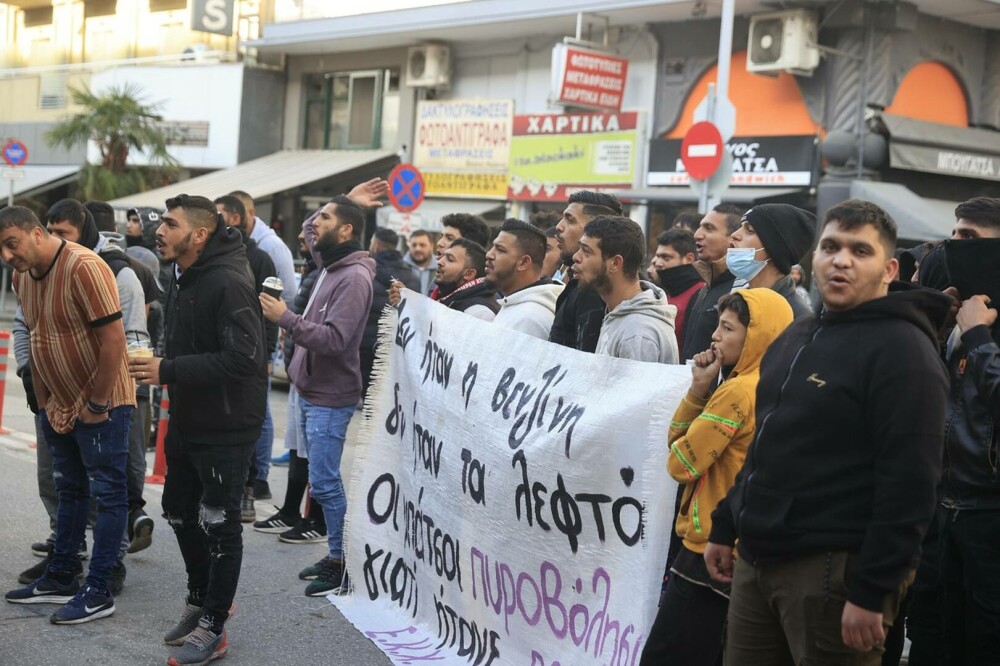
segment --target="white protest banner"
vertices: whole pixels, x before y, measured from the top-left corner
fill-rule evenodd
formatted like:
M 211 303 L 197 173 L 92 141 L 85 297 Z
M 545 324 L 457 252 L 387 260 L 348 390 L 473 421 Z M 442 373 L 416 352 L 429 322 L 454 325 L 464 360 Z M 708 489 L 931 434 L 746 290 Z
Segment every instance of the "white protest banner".
M 436 663 L 462 665 L 576 666 L 584 664 L 636 665 L 656 612 L 676 489 L 665 468 L 669 420 L 691 381 L 686 367 L 639 363 L 582 353 L 485 323 L 406 290 L 398 310 L 387 313 L 381 331 L 382 347 L 351 483 L 346 541 L 353 595 L 330 600 L 396 664 Z

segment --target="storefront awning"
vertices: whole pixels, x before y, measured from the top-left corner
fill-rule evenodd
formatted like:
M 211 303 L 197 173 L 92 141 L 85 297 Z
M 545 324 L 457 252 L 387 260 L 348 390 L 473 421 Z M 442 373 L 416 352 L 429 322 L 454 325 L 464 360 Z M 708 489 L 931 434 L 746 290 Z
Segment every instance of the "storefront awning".
M 22 174 L 20 178 L 13 180 L 15 197 L 19 198 L 37 195 L 59 186 L 75 181 L 79 177 L 80 165 L 34 165 L 15 168 L 4 168 L 3 171 L 16 171 Z M 5 179 L 0 181 L 0 195 L 6 197 L 9 191 L 10 183 Z
M 890 167 L 946 175 L 1000 181 L 1000 132 L 983 129 L 958 127 L 887 114 L 882 114 L 881 119 L 889 133 L 890 156 Z
M 888 212 L 898 226 L 898 238 L 916 241 L 930 241 L 944 239 L 950 237 L 955 224 L 954 212 L 957 202 L 925 198 L 920 196 L 904 186 L 894 183 L 856 180 L 851 183 L 850 192 L 851 198 L 866 200 L 876 204 Z
M 413 230 L 422 229 L 432 232 L 439 232 L 443 230 L 439 220 L 444 216 L 453 213 L 465 213 L 475 215 L 482 215 L 504 207 L 507 202 L 496 200 L 470 199 L 425 199 L 417 209 L 408 213 L 401 213 L 390 206 L 385 206 L 377 210 L 376 219 L 378 227 L 387 227 L 406 234 Z
M 162 208 L 166 199 L 182 194 L 199 195 L 214 199 L 235 190 L 244 190 L 257 199 L 336 176 L 358 168 L 369 166 L 381 161 L 387 161 L 386 177 L 389 171 L 388 161 L 397 159 L 396 152 L 383 150 L 285 150 L 229 168 L 221 170 L 164 187 L 120 198 L 108 203 L 117 206 L 145 206 Z
M 654 187 L 623 190 L 615 192 L 616 196 L 622 201 L 669 202 L 697 202 L 698 196 L 694 190 L 686 187 Z M 725 203 L 747 204 L 803 192 L 803 188 L 736 187 L 730 187 L 723 194 L 721 198 Z

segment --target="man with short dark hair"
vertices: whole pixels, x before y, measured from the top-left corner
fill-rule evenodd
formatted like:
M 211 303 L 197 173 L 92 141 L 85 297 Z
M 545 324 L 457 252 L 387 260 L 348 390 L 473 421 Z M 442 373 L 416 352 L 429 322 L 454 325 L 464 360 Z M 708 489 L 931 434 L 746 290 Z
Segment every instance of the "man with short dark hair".
M 380 227 L 373 234 L 369 248 L 369 253 L 376 263 L 374 279 L 372 302 L 365 325 L 360 348 L 361 376 L 363 385 L 362 396 L 367 395 L 377 349 L 379 324 L 383 311 L 388 303 L 388 293 L 394 279 L 402 282 L 406 288 L 420 292 L 420 279 L 416 272 L 403 258 L 398 250 L 399 236 L 391 229 Z
M 794 266 L 805 256 L 813 242 L 816 218 L 812 213 L 787 204 L 775 203 L 755 206 L 745 213 L 737 230 L 732 233 L 726 260 L 727 269 L 739 280 L 743 280 L 749 288 L 769 288 L 784 296 L 792 308 L 795 318 L 813 315 L 812 310 L 801 302 L 796 293 L 796 284 L 789 274 Z
M 167 662 L 174 666 L 207 662 L 225 654 L 229 643 L 224 625 L 234 609 L 233 602 L 240 576 L 243 553 L 240 505 L 251 456 L 263 422 L 267 387 L 264 325 L 241 235 L 223 223 L 211 199 L 183 194 L 168 200 L 156 238 L 163 261 L 174 262 L 174 276 L 168 289 L 164 357 L 130 359 L 131 375 L 142 384 L 170 386 L 171 418 L 165 445 L 167 472 L 162 501 L 165 517 L 174 530 L 185 566 L 188 592 L 180 622 L 163 637 L 167 645 L 180 645 Z
M 436 247 L 436 254 L 439 260 L 444 251 L 448 247 L 458 238 L 465 238 L 472 241 L 485 248 L 489 245 L 491 236 L 489 228 L 485 221 L 481 217 L 466 213 L 455 213 L 442 216 L 441 221 L 443 230 Z
M 47 212 L 46 221 L 49 232 L 58 237 L 84 246 L 98 254 L 110 267 L 115 277 L 127 343 L 149 344 L 150 340 L 147 327 L 148 304 L 160 298 L 152 275 L 147 268 L 129 257 L 107 234 L 100 231 L 90 207 L 72 199 L 64 199 L 54 204 Z M 129 500 L 129 513 L 128 526 L 118 561 L 113 569 L 109 588 L 116 597 L 122 591 L 126 575 L 126 569 L 123 559 L 127 552 L 136 552 L 149 546 L 155 523 L 145 512 L 143 495 L 146 469 L 146 437 L 141 429 L 149 426 L 149 419 L 142 416 L 141 409 L 149 410 L 149 396 L 147 391 L 140 402 L 138 388 L 136 394 L 136 408 L 132 410 L 130 417 L 127 485 Z M 107 222 L 106 209 L 103 221 Z
M 693 234 L 686 227 L 673 227 L 660 234 L 657 238 L 657 246 L 651 266 L 655 272 L 657 284 L 667 292 L 669 302 L 676 307 L 675 331 L 679 350 L 684 348 L 684 335 L 687 312 L 692 300 L 705 284 L 694 265 L 697 257 Z
M 108 265 L 89 249 L 50 234 L 30 210 L 13 205 L 0 211 L 0 256 L 16 270 L 12 281 L 30 334 L 30 362 L 43 437 L 51 452 L 58 497 L 56 536 L 51 561 L 43 575 L 23 588 L 10 591 L 4 597 L 11 603 L 54 603 L 62 605 L 49 619 L 56 624 L 78 624 L 109 616 L 116 610 L 109 586 L 129 514 L 126 475 L 129 424 L 136 390 L 128 374 L 125 333 L 115 279 Z M 90 569 L 82 588 L 75 578 L 81 567 L 78 552 L 87 524 L 91 492 L 98 501 Z
M 214 203 L 225 224 L 237 230 L 241 236 L 257 294 L 262 293 L 264 280 L 278 276 L 277 270 L 273 261 L 247 233 L 247 211 L 241 199 L 231 194 L 214 199 Z M 268 390 L 268 399 L 265 408 L 265 426 L 254 453 L 251 457 L 249 475 L 241 504 L 241 521 L 246 522 L 253 522 L 256 517 L 254 499 L 271 499 L 271 493 L 268 481 L 273 442 L 273 429 L 269 434 L 266 425 L 272 422 L 269 402 L 270 392 Z M 275 323 L 265 320 L 265 339 L 268 350 L 276 349 L 278 339 L 278 327 Z
M 574 257 L 580 248 L 580 240 L 588 223 L 599 215 L 621 216 L 623 211 L 620 201 L 611 194 L 580 190 L 570 196 L 562 218 L 557 226 L 557 239 L 564 267 L 554 277 L 567 285 L 558 298 L 549 340 L 558 344 L 588 352 L 595 352 L 605 312 L 605 305 L 596 291 L 579 289 L 580 285 L 573 273 Z
M 545 256 L 546 242 L 545 235 L 535 226 L 515 218 L 508 218 L 503 224 L 486 257 L 486 280 L 500 295 L 500 310 L 493 322 L 504 328 L 509 328 L 547 341 L 554 314 L 557 298 L 564 286 L 542 276 L 542 266 Z
M 676 308 L 668 303 L 664 292 L 650 283 L 638 279 L 645 254 L 644 234 L 638 224 L 628 218 L 617 216 L 598 216 L 588 223 L 579 242 L 580 248 L 574 257 L 574 273 L 583 288 L 598 292 L 607 310 L 596 349 L 597 354 L 648 362 L 677 363 L 678 355 L 674 326 Z
M 553 278 L 560 268 L 562 261 L 562 257 L 557 238 L 557 228 L 553 226 L 544 230 L 546 241 L 546 251 L 542 266 L 542 275 L 549 278 Z
M 408 251 L 403 258 L 404 262 L 410 266 L 419 277 L 419 292 L 424 295 L 430 295 L 434 285 L 434 278 L 437 267 L 437 261 L 434 251 L 434 246 L 430 233 L 422 228 L 412 232 L 407 242 Z
M 896 278 L 895 225 L 885 212 L 870 202 L 849 200 L 828 210 L 812 265 L 825 310 L 819 318 L 798 318 L 771 346 L 761 364 L 756 409 L 758 428 L 736 484 L 712 513 L 712 528 L 704 555 L 710 575 L 719 582 L 732 583 L 726 640 L 726 664 L 748 666 L 801 663 L 879 665 L 887 626 L 892 624 L 917 562 L 921 541 L 933 514 L 937 484 L 940 478 L 948 379 L 937 351 L 937 331 L 949 313 L 951 298 L 903 283 L 890 284 Z M 736 540 L 741 555 L 733 564 Z
M 739 208 L 730 204 L 720 204 L 704 215 L 694 236 L 698 259 L 695 265 L 706 284 L 692 300 L 687 316 L 681 359 L 686 362 L 697 353 L 707 350 L 711 343 L 711 337 L 718 324 L 717 304 L 720 297 L 732 290 L 736 278 L 726 268 L 726 257 L 730 242 L 730 236 L 739 226 L 743 211 Z
M 912 642 L 912 664 L 995 664 L 1000 650 L 1000 562 L 997 547 L 1000 542 L 1000 484 L 997 473 L 997 419 L 1000 412 L 1000 354 L 997 306 L 1000 301 L 1000 272 L 996 258 L 1000 252 L 1000 199 L 976 198 L 958 205 L 955 213 L 959 223 L 953 240 L 945 241 L 943 247 L 950 287 L 945 291 L 961 300 L 955 323 L 944 349 L 951 384 L 944 441 L 943 472 L 934 527 L 923 544 L 923 558 L 912 596 L 906 632 Z
M 957 240 L 994 237 L 1000 234 L 1000 198 L 982 197 L 976 197 L 959 204 L 955 209 L 956 225 L 951 238 Z
M 696 233 L 700 225 L 700 222 L 703 216 L 693 209 L 683 210 L 675 216 L 672 222 L 671 227 L 675 229 L 681 229 L 686 230 L 693 234 Z
M 289 310 L 282 301 L 264 293 L 259 296 L 265 317 L 293 335 L 296 349 L 287 373 L 298 392 L 300 446 L 304 446 L 309 460 L 309 480 L 313 496 L 323 509 L 327 527 L 327 555 L 315 565 L 317 576 L 305 589 L 306 596 L 323 596 L 346 591 L 347 582 L 344 561 L 343 528 L 347 502 L 341 475 L 341 460 L 348 426 L 362 394 L 359 349 L 372 302 L 372 285 L 376 264 L 360 244 L 365 234 L 365 210 L 347 196 L 339 195 L 307 219 L 303 226 L 305 240 L 316 262 L 322 269 L 303 314 L 299 315 Z

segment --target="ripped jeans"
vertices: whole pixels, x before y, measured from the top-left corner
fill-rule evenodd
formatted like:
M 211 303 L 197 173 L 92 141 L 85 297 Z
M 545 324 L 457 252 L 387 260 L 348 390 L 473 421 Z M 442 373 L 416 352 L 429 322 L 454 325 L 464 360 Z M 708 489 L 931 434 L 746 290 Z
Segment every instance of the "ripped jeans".
M 162 502 L 165 518 L 174 530 L 185 565 L 191 598 L 203 604 L 203 613 L 224 623 L 235 595 L 240 575 L 243 551 L 240 503 L 255 442 L 236 445 L 218 445 L 196 444 L 183 440 L 174 427 L 168 430 L 165 447 L 167 469 Z

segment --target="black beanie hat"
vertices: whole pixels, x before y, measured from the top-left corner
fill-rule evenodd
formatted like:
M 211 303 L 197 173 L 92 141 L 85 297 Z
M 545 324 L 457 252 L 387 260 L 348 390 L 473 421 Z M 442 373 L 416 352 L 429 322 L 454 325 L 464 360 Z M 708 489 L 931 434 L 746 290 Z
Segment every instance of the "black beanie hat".
M 744 215 L 744 219 L 752 226 L 777 269 L 783 274 L 790 274 L 791 267 L 800 262 L 812 245 L 815 234 L 816 218 L 813 214 L 789 204 L 771 203 L 754 206 Z

